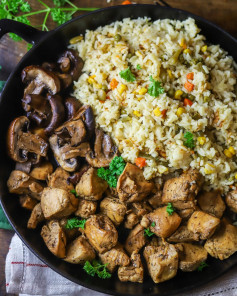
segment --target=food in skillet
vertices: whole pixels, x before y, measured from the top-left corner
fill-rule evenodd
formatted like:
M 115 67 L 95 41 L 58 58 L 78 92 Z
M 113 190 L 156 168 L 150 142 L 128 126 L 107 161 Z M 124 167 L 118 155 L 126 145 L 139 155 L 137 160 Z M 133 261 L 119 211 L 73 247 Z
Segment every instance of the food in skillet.
M 185 272 L 201 270 L 207 265 L 208 255 L 223 261 L 237 251 L 237 227 L 233 225 L 232 214 L 237 212 L 237 196 L 234 179 L 237 172 L 235 151 L 236 147 L 236 94 L 234 89 L 236 78 L 232 59 L 218 46 L 208 45 L 191 18 L 184 21 L 159 20 L 153 23 L 146 18 L 135 20 L 127 19 L 96 30 L 86 32 L 85 38 L 81 37 L 55 61 L 26 67 L 22 72 L 22 80 L 25 86 L 22 104 L 25 114 L 12 121 L 8 131 L 9 156 L 17 163 L 8 180 L 9 192 L 20 195 L 20 205 L 31 212 L 27 227 L 33 229 L 40 228 L 42 238 L 50 251 L 56 256 L 72 264 L 81 264 L 89 275 L 107 279 L 115 272 L 121 281 L 143 282 L 146 269 L 156 284 L 173 278 L 179 269 Z

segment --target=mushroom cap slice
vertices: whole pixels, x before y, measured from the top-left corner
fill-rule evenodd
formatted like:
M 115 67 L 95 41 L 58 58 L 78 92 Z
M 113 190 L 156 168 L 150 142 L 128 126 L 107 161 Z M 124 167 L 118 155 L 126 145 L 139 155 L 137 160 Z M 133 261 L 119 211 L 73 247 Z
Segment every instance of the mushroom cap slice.
M 67 120 L 69 120 L 75 116 L 77 112 L 81 107 L 82 105 L 79 100 L 74 97 L 69 97 L 65 99 L 65 104 L 67 116 Z
M 23 83 L 31 82 L 33 79 L 39 85 L 43 85 L 47 89 L 49 93 L 53 95 L 57 94 L 60 90 L 60 81 L 56 74 L 43 68 L 39 66 L 33 65 L 24 68 L 21 75 Z

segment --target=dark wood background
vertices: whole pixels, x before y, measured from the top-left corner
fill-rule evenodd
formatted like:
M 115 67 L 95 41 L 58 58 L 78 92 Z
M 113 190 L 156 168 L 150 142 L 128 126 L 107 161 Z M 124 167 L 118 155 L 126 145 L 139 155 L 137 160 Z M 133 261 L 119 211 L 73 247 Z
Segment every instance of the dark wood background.
M 201 16 L 215 23 L 223 28 L 237 38 L 237 0 L 166 0 L 167 3 L 173 7 L 189 11 L 193 13 Z M 0 64 L 3 68 L 0 72 L 0 80 L 6 80 L 9 75 L 19 61 L 27 51 L 27 46 L 25 42 L 13 42 L 8 36 L 4 36 L 0 41 Z M 0 296 L 6 295 L 4 270 L 5 266 L 5 259 L 9 246 L 11 238 L 15 232 L 12 231 L 0 229 Z M 98 7 L 98 8 L 111 6 L 121 4 L 122 0 L 112 0 L 107 2 L 107 0 L 72 0 L 72 2 L 81 7 Z M 44 15 L 37 15 L 31 19 L 32 25 L 39 26 L 42 22 Z M 30 0 L 29 2 L 34 10 L 42 9 L 41 4 L 36 0 Z M 156 1 L 144 0 L 138 0 L 134 3 L 142 3 L 151 4 Z M 48 24 L 48 29 L 52 29 L 56 26 L 50 18 Z M 47 0 L 46 3 L 50 4 L 53 1 Z

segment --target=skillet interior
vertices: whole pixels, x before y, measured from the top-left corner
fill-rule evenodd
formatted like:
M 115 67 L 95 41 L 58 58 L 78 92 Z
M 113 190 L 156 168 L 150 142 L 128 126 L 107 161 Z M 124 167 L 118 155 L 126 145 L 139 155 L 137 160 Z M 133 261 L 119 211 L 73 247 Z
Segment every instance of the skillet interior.
M 237 263 L 237 254 L 222 262 L 211 258 L 208 259 L 209 267 L 200 272 L 185 273 L 179 272 L 175 278 L 164 283 L 158 284 L 154 284 L 150 278 L 146 277 L 143 284 L 127 283 L 122 283 L 114 276 L 109 280 L 104 280 L 90 277 L 82 270 L 81 266 L 69 264 L 51 254 L 45 245 L 39 234 L 40 228 L 34 231 L 26 229 L 29 213 L 19 206 L 18 199 L 14 196 L 9 194 L 6 186 L 6 182 L 11 171 L 14 167 L 13 162 L 7 157 L 5 143 L 5 135 L 10 122 L 19 115 L 23 114 L 20 102 L 23 92 L 23 86 L 20 77 L 21 70 L 26 66 L 32 64 L 39 64 L 45 61 L 55 60 L 59 54 L 64 51 L 70 39 L 75 36 L 85 32 L 86 29 L 95 29 L 99 26 L 103 26 L 116 20 L 120 20 L 126 17 L 132 17 L 134 18 L 148 16 L 154 20 L 167 18 L 183 20 L 190 16 L 196 19 L 197 25 L 202 29 L 201 33 L 205 35 L 208 41 L 214 44 L 220 44 L 225 49 L 237 60 L 237 41 L 224 31 L 206 21 L 201 18 L 180 10 L 152 5 L 132 5 L 107 8 L 75 19 L 49 33 L 23 58 L 9 78 L 1 97 L 0 108 L 0 196 L 3 207 L 14 228 L 18 234 L 31 250 L 47 264 L 56 271 L 71 280 L 77 283 L 98 291 L 114 295 L 172 295 L 208 282 L 222 274 Z

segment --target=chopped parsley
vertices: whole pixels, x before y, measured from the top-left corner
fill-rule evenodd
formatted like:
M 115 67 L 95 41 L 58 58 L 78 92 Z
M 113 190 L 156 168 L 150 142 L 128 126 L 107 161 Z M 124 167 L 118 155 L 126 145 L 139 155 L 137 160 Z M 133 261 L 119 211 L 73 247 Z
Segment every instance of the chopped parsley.
M 131 68 L 128 68 L 124 70 L 119 73 L 120 77 L 124 79 L 129 82 L 134 82 L 136 79 L 134 75 L 132 73 L 130 69 Z
M 65 227 L 67 229 L 80 228 L 84 229 L 86 221 L 86 219 L 80 220 L 78 218 L 74 217 L 74 218 L 69 219 L 68 218 L 67 223 Z
M 193 138 L 193 134 L 190 132 L 185 132 L 184 135 L 185 140 L 184 141 L 184 145 L 189 148 L 191 149 L 195 148 L 195 142 Z
M 101 168 L 100 167 L 97 171 L 97 175 L 104 180 L 107 181 L 108 185 L 111 187 L 116 187 L 117 183 L 117 176 L 121 175 L 124 169 L 126 164 L 122 157 L 121 156 L 119 156 L 114 157 L 109 166 L 109 169 Z
M 151 223 L 152 228 L 153 227 L 155 227 L 155 225 L 156 225 L 154 221 Z
M 78 196 L 78 195 L 75 189 L 73 189 L 69 192 L 73 193 L 77 198 Z
M 172 204 L 173 203 L 168 203 L 166 209 L 166 210 L 169 215 L 169 216 L 173 214 L 174 211 L 175 213 L 175 209 Z
M 209 266 L 204 260 L 203 262 L 201 262 L 197 269 L 199 271 L 201 271 L 205 268 Z
M 149 230 L 151 229 L 147 228 L 145 229 L 144 230 L 144 235 L 150 237 L 154 235 L 155 234 L 151 231 Z
M 89 261 L 86 261 L 83 268 L 89 275 L 94 277 L 96 274 L 99 278 L 106 279 L 111 277 L 111 275 L 106 269 L 106 265 L 107 267 L 108 263 L 106 264 L 102 264 L 98 261 L 97 260 L 93 260 L 91 264 Z
M 150 76 L 150 80 L 151 82 L 148 88 L 148 92 L 150 96 L 154 96 L 155 97 L 159 96 L 159 95 L 164 93 L 164 88 L 162 88 L 161 83 L 162 82 L 156 81 L 151 77 L 153 76 Z
M 140 64 L 137 64 L 136 68 L 137 70 L 141 70 L 141 68 Z

